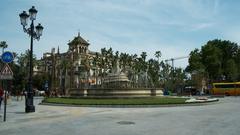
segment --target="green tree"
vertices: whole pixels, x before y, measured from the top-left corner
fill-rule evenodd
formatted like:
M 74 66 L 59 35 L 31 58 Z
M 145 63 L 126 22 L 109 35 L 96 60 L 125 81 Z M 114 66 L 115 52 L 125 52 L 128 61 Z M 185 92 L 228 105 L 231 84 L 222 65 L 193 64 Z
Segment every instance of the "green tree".
M 214 44 L 209 43 L 207 44 L 206 45 L 202 47 L 202 61 L 205 66 L 207 71 L 208 71 L 210 79 L 213 80 L 217 80 L 221 79 L 222 73 L 223 73 L 222 68 L 222 53 L 220 49 Z
M 46 81 L 46 79 L 47 81 L 49 77 L 48 76 L 46 73 L 40 73 L 42 74 L 38 74 L 34 75 L 33 80 L 33 86 L 39 90 L 44 90 L 45 88 L 44 89 L 44 85 Z
M 235 80 L 239 77 L 238 70 L 240 66 L 239 65 L 240 60 L 238 59 L 240 55 L 239 50 L 239 48 L 237 44 L 226 40 L 220 40 L 216 39 L 214 40 L 209 41 L 203 46 L 202 46 L 201 50 L 196 49 L 190 53 L 189 64 L 189 65 L 186 70 L 189 72 L 195 72 L 195 73 L 200 71 L 201 75 L 203 72 L 206 79 L 208 76 L 211 82 L 217 81 L 221 81 L 226 78 L 228 82 L 229 81 Z
M 28 82 L 29 66 L 29 51 L 26 51 L 26 52 L 19 55 L 18 56 L 15 52 L 14 54 L 16 59 L 17 60 L 10 64 L 10 65 L 14 73 L 13 78 L 13 91 L 11 91 L 15 94 L 18 94 L 24 90 L 25 89 Z M 36 80 L 34 75 L 33 78 L 33 86 L 36 87 L 40 87 L 40 83 L 41 83 L 37 78 Z M 36 61 L 36 57 L 37 56 L 33 55 L 33 65 L 35 66 L 37 62 Z
M 202 63 L 202 59 L 201 54 L 199 50 L 200 49 L 196 49 L 190 53 L 190 56 L 188 60 L 189 64 L 189 67 L 188 65 L 186 70 L 188 70 L 186 71 L 193 73 L 191 72 L 201 71 L 205 70 L 205 68 L 203 64 Z
M 226 79 L 232 81 L 236 81 L 238 76 L 237 67 L 234 60 L 232 59 L 230 59 L 225 63 L 229 66 L 227 66 L 225 71 L 226 75 Z

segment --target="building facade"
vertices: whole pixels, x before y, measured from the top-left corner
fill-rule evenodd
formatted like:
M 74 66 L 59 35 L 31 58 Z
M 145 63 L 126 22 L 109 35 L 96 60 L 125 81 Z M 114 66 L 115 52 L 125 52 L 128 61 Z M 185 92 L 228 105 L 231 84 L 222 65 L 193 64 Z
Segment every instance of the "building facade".
M 45 83 L 46 90 L 48 90 L 56 92 L 59 94 L 68 94 L 69 89 L 74 88 L 80 88 L 85 89 L 91 86 L 96 84 L 96 77 L 93 77 L 93 69 L 92 62 L 93 58 L 97 55 L 97 52 L 93 52 L 88 49 L 90 48 L 88 48 L 90 44 L 80 36 L 80 32 L 73 40 L 68 43 L 68 48 L 67 52 L 61 53 L 60 54 L 59 47 L 58 47 L 57 51 L 53 47 L 51 51 L 52 52 L 44 53 L 42 58 L 39 61 L 37 67 L 35 67 L 35 73 L 37 70 L 37 73 L 45 74 L 48 78 Z M 101 81 L 98 82 L 101 83 Z

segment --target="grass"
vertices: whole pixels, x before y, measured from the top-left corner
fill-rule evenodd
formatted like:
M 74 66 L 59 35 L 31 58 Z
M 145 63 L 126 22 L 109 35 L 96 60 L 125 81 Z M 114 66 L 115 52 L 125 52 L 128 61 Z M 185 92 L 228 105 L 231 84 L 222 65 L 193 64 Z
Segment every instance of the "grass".
M 155 97 L 153 98 L 140 98 L 122 99 L 87 99 L 69 98 L 47 98 L 42 102 L 47 103 L 65 104 L 74 105 L 159 105 L 176 104 L 185 104 L 185 100 L 186 102 L 187 98 L 178 98 L 160 97 Z

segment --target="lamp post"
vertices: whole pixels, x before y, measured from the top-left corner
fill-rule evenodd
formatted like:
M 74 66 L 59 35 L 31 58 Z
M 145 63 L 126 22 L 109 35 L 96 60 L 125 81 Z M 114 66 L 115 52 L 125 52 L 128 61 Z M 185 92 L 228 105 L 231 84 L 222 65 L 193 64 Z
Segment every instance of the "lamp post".
M 39 40 L 41 35 L 42 35 L 43 27 L 40 23 L 34 28 L 34 21 L 36 18 L 37 11 L 33 5 L 31 9 L 29 9 L 29 14 L 26 13 L 26 11 L 23 11 L 20 15 L 19 13 L 21 24 L 23 27 L 23 31 L 28 34 L 31 38 L 30 46 L 29 59 L 29 74 L 28 83 L 26 99 L 26 103 L 25 112 L 27 113 L 31 112 L 35 112 L 35 107 L 33 103 L 33 91 L 32 84 L 33 66 L 33 39 L 35 39 Z M 29 16 L 30 18 L 31 24 L 29 28 L 26 28 Z

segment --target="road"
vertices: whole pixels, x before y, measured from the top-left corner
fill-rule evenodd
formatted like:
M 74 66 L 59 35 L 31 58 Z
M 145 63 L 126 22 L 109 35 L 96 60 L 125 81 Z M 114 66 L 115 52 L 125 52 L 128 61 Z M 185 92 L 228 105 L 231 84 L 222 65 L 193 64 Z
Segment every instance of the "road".
M 41 98 L 35 99 L 36 112 L 27 114 L 24 113 L 24 101 L 18 101 L 12 100 L 8 106 L 7 115 L 7 122 L 0 122 L 0 134 L 3 135 L 239 135 L 240 131 L 240 114 L 239 116 L 240 108 L 240 97 L 229 97 L 225 98 L 220 98 L 220 102 L 202 106 L 161 107 L 153 108 L 107 108 L 85 107 L 73 107 L 53 106 L 37 105 L 37 103 L 41 102 Z M 0 115 L 2 115 L 3 111 L 2 109 Z

